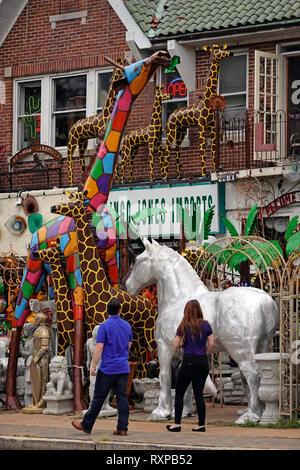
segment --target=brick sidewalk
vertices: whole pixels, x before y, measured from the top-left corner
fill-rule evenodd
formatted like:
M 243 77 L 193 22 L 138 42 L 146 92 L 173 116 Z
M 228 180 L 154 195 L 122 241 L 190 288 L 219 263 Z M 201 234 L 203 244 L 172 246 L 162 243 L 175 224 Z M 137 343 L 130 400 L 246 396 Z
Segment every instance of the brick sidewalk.
M 85 434 L 74 429 L 71 424 L 72 419 L 80 419 L 79 415 L 28 415 L 21 412 L 0 411 L 0 448 L 7 448 L 10 439 L 5 440 L 3 436 L 10 436 L 11 441 L 15 440 L 19 443 L 13 442 L 13 448 L 23 448 L 25 442 L 29 443 L 31 439 L 40 440 L 39 449 L 48 449 L 51 441 L 54 446 L 57 439 L 60 447 L 51 448 L 85 448 L 89 445 L 95 449 L 151 449 L 155 448 L 166 449 L 247 449 L 300 450 L 300 429 L 274 429 L 253 427 L 247 428 L 227 425 L 237 419 L 240 406 L 221 406 L 217 404 L 213 407 L 211 403 L 207 403 L 207 433 L 192 433 L 192 427 L 198 423 L 196 417 L 184 418 L 182 424 L 182 431 L 176 434 L 167 432 L 165 422 L 151 422 L 147 420 L 149 415 L 136 409 L 130 412 L 128 435 L 121 438 L 113 435 L 112 431 L 116 428 L 116 417 L 101 419 L 97 419 L 92 434 Z

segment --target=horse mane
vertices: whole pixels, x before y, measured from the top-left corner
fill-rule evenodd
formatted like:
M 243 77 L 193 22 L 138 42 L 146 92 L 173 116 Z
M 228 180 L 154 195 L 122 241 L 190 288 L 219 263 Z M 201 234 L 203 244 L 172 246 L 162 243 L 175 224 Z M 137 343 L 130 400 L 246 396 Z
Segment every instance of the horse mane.
M 169 253 L 172 252 L 180 265 L 180 270 L 181 268 L 182 272 L 190 276 L 192 280 L 199 283 L 200 282 L 207 291 L 208 289 L 200 278 L 196 271 L 194 269 L 185 258 L 176 251 L 169 247 L 165 245 L 160 245 L 160 246 L 164 251 Z

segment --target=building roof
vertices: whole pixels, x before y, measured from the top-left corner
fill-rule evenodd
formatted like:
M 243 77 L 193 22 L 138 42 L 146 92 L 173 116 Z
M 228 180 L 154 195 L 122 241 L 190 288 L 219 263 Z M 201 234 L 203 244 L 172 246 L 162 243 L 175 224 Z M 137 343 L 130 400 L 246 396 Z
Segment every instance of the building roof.
M 157 39 L 165 37 L 202 33 L 211 33 L 237 31 L 251 28 L 256 29 L 263 29 L 278 25 L 286 25 L 300 23 L 300 1 L 296 0 L 123 0 L 128 10 L 142 30 L 150 39 Z

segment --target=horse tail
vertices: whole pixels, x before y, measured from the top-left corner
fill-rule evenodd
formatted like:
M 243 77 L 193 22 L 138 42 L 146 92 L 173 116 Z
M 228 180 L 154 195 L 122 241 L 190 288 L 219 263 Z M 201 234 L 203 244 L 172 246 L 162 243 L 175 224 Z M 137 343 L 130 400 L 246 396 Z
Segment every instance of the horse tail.
M 263 312 L 262 312 L 264 316 L 266 328 L 266 333 L 267 337 L 273 337 L 275 334 L 279 321 L 279 310 L 278 306 L 276 302 L 271 296 L 267 294 L 264 301 L 263 308 Z

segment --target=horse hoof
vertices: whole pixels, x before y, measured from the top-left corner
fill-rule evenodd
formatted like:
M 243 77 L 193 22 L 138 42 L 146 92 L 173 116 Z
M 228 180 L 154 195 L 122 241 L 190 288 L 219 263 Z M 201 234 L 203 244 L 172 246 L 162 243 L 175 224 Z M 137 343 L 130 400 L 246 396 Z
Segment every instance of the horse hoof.
M 154 409 L 148 418 L 149 421 L 160 421 L 168 419 L 171 419 L 171 412 L 169 412 L 165 410 L 159 409 Z
M 248 411 L 241 415 L 235 422 L 235 424 L 245 424 L 248 422 L 255 423 L 260 421 L 260 417 L 256 414 L 254 413 L 250 410 L 248 410 Z

